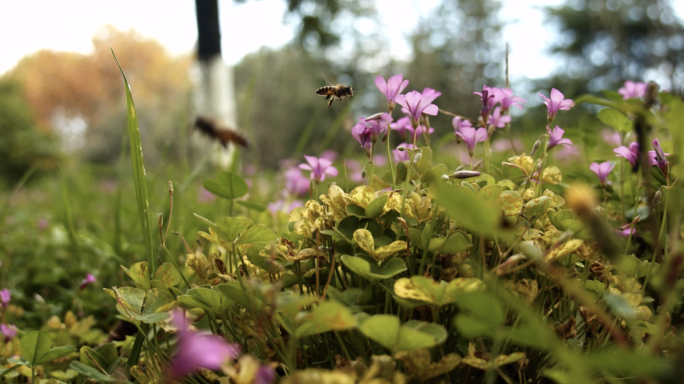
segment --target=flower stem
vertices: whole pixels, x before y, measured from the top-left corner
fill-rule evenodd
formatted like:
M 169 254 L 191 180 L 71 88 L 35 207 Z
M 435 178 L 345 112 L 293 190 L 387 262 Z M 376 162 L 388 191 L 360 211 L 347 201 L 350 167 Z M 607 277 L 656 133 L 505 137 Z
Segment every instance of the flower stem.
M 490 160 L 490 141 L 489 136 L 484 142 L 484 160 L 483 164 L 484 170 L 485 173 L 489 174 Z M 471 164 L 472 162 L 472 156 L 471 158 Z
M 396 189 L 395 180 L 395 174 L 390 144 L 391 127 L 388 124 L 387 131 L 386 140 L 387 154 L 388 162 L 390 170 L 391 178 L 392 190 Z
M 409 163 L 407 167 L 407 173 L 402 194 L 401 216 L 405 215 L 404 214 L 406 199 L 407 194 L 408 190 L 410 176 L 411 172 L 411 168 L 413 163 L 414 155 L 413 150 L 412 152 L 411 150 L 410 155 Z
M 372 187 L 372 183 L 374 172 L 374 168 L 373 153 L 374 145 L 372 145 L 370 151 L 370 156 L 369 154 L 370 162 L 369 160 L 370 166 L 370 171 L 368 175 L 368 186 Z

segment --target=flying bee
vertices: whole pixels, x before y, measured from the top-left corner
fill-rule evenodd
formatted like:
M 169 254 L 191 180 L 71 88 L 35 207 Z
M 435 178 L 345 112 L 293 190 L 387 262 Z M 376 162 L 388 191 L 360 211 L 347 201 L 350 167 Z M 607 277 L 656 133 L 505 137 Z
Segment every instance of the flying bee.
M 216 121 L 204 117 L 198 116 L 195 121 L 194 126 L 200 132 L 212 139 L 219 141 L 224 148 L 227 148 L 228 143 L 232 143 L 242 147 L 248 148 L 249 146 L 247 139 L 235 131 L 221 126 Z
M 325 86 L 320 88 L 316 90 L 316 94 L 323 96 L 325 96 L 325 99 L 328 100 L 328 109 L 333 102 L 336 98 L 341 101 L 342 99 L 351 98 L 353 97 L 353 87 L 349 85 L 338 84 L 331 86 Z

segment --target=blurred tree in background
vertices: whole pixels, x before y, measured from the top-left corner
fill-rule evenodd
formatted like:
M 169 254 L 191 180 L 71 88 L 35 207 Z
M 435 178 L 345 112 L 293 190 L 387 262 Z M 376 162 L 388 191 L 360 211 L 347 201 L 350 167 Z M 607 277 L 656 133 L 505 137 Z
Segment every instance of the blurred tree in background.
M 61 156 L 57 137 L 48 130 L 40 129 L 36 123 L 30 106 L 25 100 L 22 93 L 21 85 L 17 82 L 5 79 L 0 79 L 0 130 L 3 134 L 0 143 L 0 185 L 15 183 L 35 162 L 43 169 L 52 169 L 59 161 Z
M 565 61 L 565 65 L 557 74 L 547 81 L 558 87 L 562 86 L 571 93 L 595 92 L 601 89 L 616 89 L 626 80 L 642 80 L 646 77 L 656 78 L 663 89 L 681 88 L 684 77 L 684 30 L 668 0 L 568 0 L 562 6 L 546 8 L 548 19 L 557 24 L 560 34 L 552 51 Z
M 474 117 L 480 109 L 480 99 L 473 96 L 473 92 L 481 90 L 483 85 L 504 87 L 504 75 L 505 43 L 501 35 L 502 24 L 498 16 L 499 0 L 443 0 L 426 19 L 419 22 L 417 29 L 410 38 L 413 51 L 413 60 L 407 64 L 407 76 L 411 81 L 410 88 L 420 90 L 427 86 L 443 93 L 437 101 L 440 108 Z
M 108 163 L 118 156 L 122 136 L 125 132 L 126 119 L 125 100 L 119 70 L 113 63 L 111 48 L 115 51 L 126 72 L 136 96 L 137 109 L 146 112 L 139 116 L 146 158 L 153 163 L 158 160 L 161 151 L 179 152 L 179 131 L 186 125 L 187 101 L 191 83 L 189 78 L 190 60 L 188 56 L 172 57 L 158 41 L 144 37 L 135 31 L 119 31 L 109 25 L 93 38 L 94 53 L 88 55 L 42 50 L 24 58 L 4 77 L 22 83 L 24 94 L 38 125 L 44 130 L 52 130 L 62 136 L 65 148 L 83 156 L 87 160 L 99 163 Z

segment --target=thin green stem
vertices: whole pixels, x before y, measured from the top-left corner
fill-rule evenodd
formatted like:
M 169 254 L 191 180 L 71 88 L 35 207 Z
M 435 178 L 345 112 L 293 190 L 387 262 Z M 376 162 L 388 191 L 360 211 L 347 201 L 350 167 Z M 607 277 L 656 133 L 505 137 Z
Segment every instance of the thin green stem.
M 388 162 L 390 170 L 391 178 L 392 190 L 396 189 L 395 180 L 395 173 L 393 163 L 391 147 L 390 144 L 391 128 L 388 124 L 387 130 L 387 134 L 385 138 L 386 142 L 387 154 Z
M 403 216 L 404 215 L 406 199 L 407 193 L 408 191 L 409 181 L 411 173 L 411 168 L 413 164 L 414 156 L 413 150 L 412 152 L 411 150 L 410 155 L 409 163 L 407 167 L 407 173 L 402 194 L 401 216 Z
M 188 288 L 191 288 L 191 286 L 186 278 L 180 269 L 175 259 L 171 254 L 164 244 L 162 244 L 162 247 L 165 251 L 168 256 L 169 259 L 176 270 L 178 271 L 182 278 Z

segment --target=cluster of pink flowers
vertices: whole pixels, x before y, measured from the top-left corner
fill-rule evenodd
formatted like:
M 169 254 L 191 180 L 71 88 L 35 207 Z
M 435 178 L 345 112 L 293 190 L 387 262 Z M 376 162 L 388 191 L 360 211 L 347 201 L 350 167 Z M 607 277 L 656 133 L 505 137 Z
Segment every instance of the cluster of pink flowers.
M 3 335 L 6 341 L 10 340 L 15 337 L 17 332 L 17 328 L 13 325 L 2 323 L 0 326 L 0 331 Z M 11 300 L 11 290 L 5 288 L 0 291 L 0 304 L 2 307 L 2 311 L 4 312 L 9 304 Z

